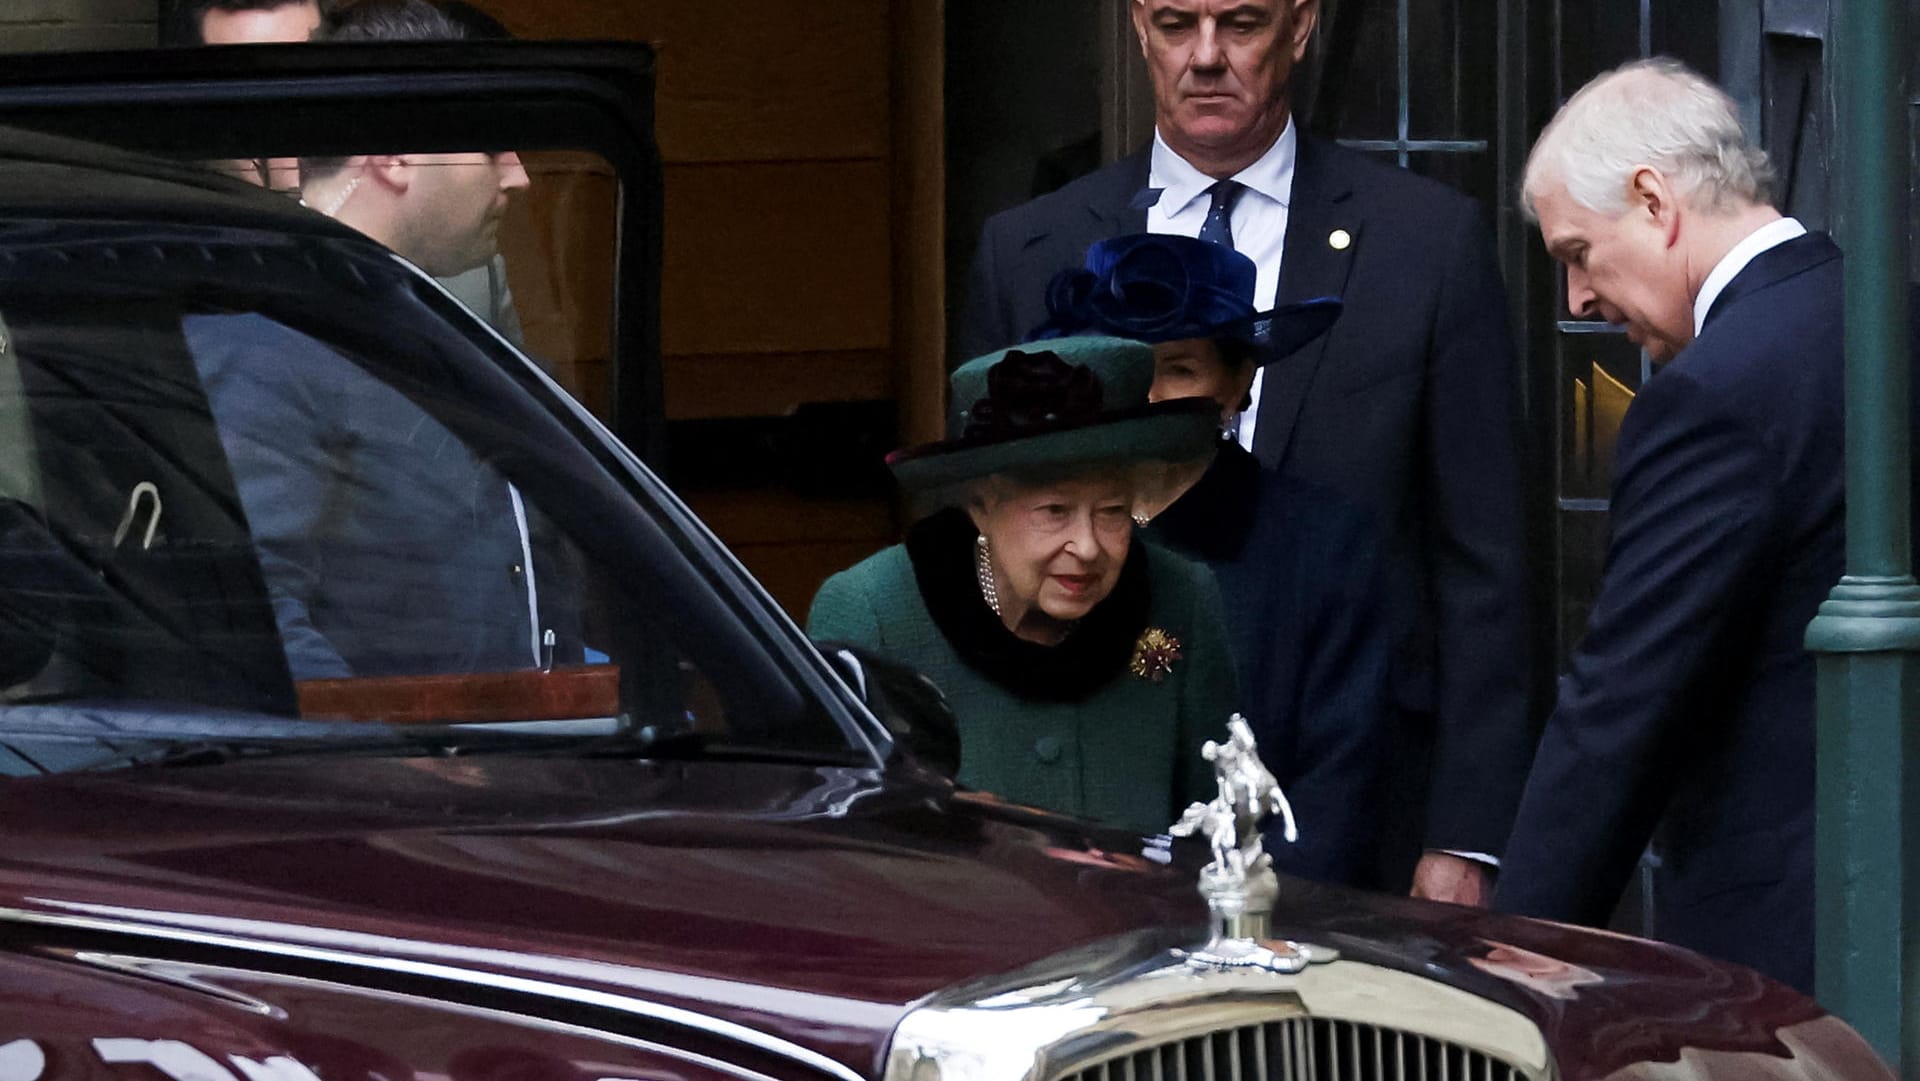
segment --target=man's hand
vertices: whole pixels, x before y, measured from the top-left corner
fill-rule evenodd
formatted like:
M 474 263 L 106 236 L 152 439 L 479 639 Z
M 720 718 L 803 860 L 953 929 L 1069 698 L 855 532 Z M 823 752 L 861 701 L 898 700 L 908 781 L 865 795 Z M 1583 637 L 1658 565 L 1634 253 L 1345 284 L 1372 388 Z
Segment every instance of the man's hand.
M 1491 868 L 1480 862 L 1440 851 L 1426 851 L 1418 863 L 1413 874 L 1411 897 L 1440 901 L 1480 908 L 1487 908 L 1492 898 Z

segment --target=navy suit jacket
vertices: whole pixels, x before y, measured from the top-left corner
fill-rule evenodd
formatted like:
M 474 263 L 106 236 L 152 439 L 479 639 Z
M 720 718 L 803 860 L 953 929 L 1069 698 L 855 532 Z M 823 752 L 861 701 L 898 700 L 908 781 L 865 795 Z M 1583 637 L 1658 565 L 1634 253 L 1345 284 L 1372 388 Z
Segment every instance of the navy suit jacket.
M 184 327 L 232 468 L 294 679 L 466 673 L 527 668 L 540 664 L 526 578 L 528 546 L 506 481 L 416 403 L 319 342 L 262 315 L 193 315 Z M 539 582 L 543 612 L 554 601 L 555 581 Z
M 1382 616 L 1380 545 L 1377 530 L 1366 515 L 1326 489 L 1263 468 L 1235 443 L 1227 442 L 1201 481 L 1153 520 L 1148 532 L 1155 540 L 1209 566 L 1220 588 L 1245 716 L 1298 818 L 1299 840 L 1288 844 L 1277 821 L 1269 822 L 1267 848 L 1281 872 L 1339 884 L 1364 885 L 1370 879 L 1378 822 L 1378 787 L 1384 776 L 1389 741 L 1386 708 L 1388 629 Z
M 1809 992 L 1813 977 L 1814 662 L 1802 645 L 1806 627 L 1842 572 L 1844 562 L 1842 259 L 1826 236 L 1812 233 L 1769 250 L 1750 263 L 1717 299 L 1698 338 L 1646 384 L 1626 414 L 1618 437 L 1607 566 L 1585 637 L 1572 659 L 1525 792 L 1496 898 L 1503 909 L 1567 921 L 1604 924 L 1651 837 L 1659 855 L 1652 932 L 1660 938 L 1759 969 Z
M 1433 747 L 1427 786 L 1424 838 L 1427 846 L 1497 853 L 1506 839 L 1532 748 L 1526 695 L 1529 661 L 1525 560 L 1516 449 L 1515 357 L 1491 237 L 1473 200 L 1436 183 L 1302 133 L 1299 145 L 1277 301 L 1340 296 L 1345 313 L 1323 338 L 1266 369 L 1254 449 L 1264 464 L 1331 490 L 1372 515 L 1386 544 L 1386 605 L 1394 640 L 1391 688 L 1413 742 Z M 1045 287 L 1057 269 L 1079 265 L 1091 242 L 1146 229 L 1148 154 L 1143 152 L 988 221 L 976 254 L 962 342 L 971 356 L 1016 342 L 1045 318 Z M 1351 237 L 1344 249 L 1329 242 L 1336 229 Z

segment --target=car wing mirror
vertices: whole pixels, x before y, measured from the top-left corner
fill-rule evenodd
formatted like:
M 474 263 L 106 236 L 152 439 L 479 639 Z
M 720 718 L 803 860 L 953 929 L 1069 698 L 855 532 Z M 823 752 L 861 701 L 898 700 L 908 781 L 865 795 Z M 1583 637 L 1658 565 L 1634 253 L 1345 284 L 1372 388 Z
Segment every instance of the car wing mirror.
M 888 731 L 893 741 L 893 758 L 905 757 L 950 779 L 957 774 L 960 760 L 959 725 L 940 689 L 929 678 L 909 666 L 884 657 L 864 647 L 837 641 L 815 643 L 829 662 Z

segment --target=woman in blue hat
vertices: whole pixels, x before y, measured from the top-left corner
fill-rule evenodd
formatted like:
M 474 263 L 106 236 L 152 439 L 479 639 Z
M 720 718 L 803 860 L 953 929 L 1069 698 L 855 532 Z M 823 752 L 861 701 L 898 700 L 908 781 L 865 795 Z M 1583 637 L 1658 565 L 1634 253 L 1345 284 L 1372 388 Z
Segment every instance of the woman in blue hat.
M 921 502 L 941 508 L 913 525 L 904 542 L 828 579 L 813 602 L 807 629 L 814 638 L 849 641 L 916 668 L 942 689 L 960 725 L 960 781 L 1008 800 L 1095 818 L 1149 833 L 1164 832 L 1192 796 L 1211 797 L 1196 747 L 1223 728 L 1238 698 L 1216 587 L 1206 568 L 1136 540 L 1133 513 L 1142 469 L 1206 457 L 1216 441 L 1217 410 L 1196 401 L 1148 403 L 1154 361 L 1147 345 L 1111 338 L 1085 337 L 992 353 L 965 364 L 951 376 L 949 440 L 896 452 L 888 461 L 900 483 Z
M 1380 542 L 1372 520 L 1329 490 L 1268 470 L 1224 432 L 1215 457 L 1171 466 L 1138 509 L 1151 539 L 1210 566 L 1217 577 L 1227 613 L 1228 634 L 1243 690 L 1242 708 L 1298 816 L 1300 837 L 1292 846 L 1270 837 L 1268 848 L 1282 871 L 1324 881 L 1367 885 L 1378 841 L 1375 819 L 1384 809 L 1379 788 L 1389 748 L 1385 693 L 1389 632 L 1379 592 Z M 1330 327 L 1341 311 L 1338 299 L 1315 300 L 1260 313 L 1253 303 L 1256 269 L 1251 260 L 1227 247 L 1182 236 L 1140 234 L 1103 241 L 1089 249 L 1083 269 L 1062 272 L 1049 289 L 1050 320 L 1033 338 L 1086 333 L 1121 336 L 1151 344 L 1156 360 L 1149 401 L 1206 400 L 1228 432 L 1247 402 L 1257 368 L 1279 363 Z

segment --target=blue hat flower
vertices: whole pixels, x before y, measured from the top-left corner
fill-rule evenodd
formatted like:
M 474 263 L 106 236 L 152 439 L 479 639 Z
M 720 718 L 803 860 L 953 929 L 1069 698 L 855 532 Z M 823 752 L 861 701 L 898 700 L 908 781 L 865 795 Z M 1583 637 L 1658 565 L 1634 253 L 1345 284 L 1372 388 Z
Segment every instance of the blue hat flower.
M 1196 338 L 1232 338 L 1255 344 L 1260 364 L 1287 356 L 1325 332 L 1338 317 L 1343 304 L 1336 298 L 1320 298 L 1260 313 L 1253 302 L 1258 270 L 1250 259 L 1227 246 L 1176 235 L 1134 234 L 1098 242 L 1087 250 L 1083 268 L 1063 270 L 1048 284 L 1048 321 L 1026 337 L 1029 342 L 1085 334 L 1101 334 L 1153 343 Z

